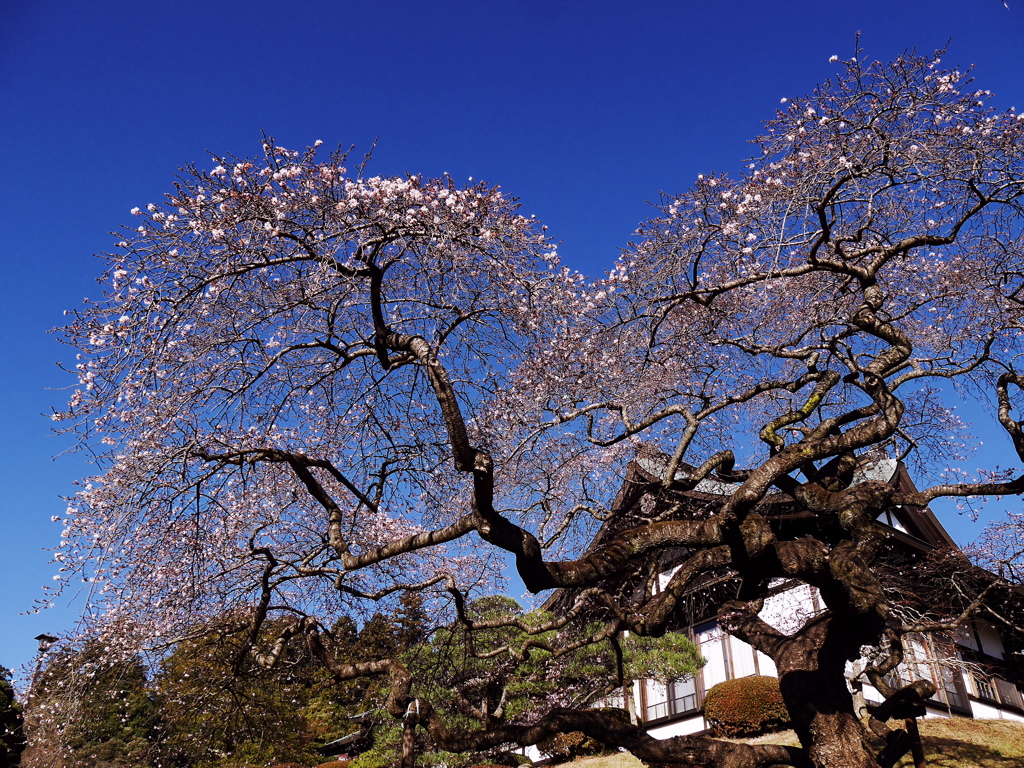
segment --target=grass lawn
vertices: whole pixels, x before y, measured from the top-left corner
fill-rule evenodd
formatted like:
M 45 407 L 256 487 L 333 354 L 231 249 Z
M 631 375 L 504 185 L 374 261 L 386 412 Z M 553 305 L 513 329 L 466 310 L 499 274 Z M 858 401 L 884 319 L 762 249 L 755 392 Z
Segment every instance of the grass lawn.
M 928 768 L 1022 768 L 1024 764 L 1024 724 L 1001 720 L 978 720 L 963 718 L 929 718 L 919 722 Z M 574 768 L 641 768 L 642 764 L 638 759 L 626 753 L 580 759 L 570 764 Z M 794 745 L 798 743 L 792 730 L 752 739 L 743 739 L 747 743 L 773 743 Z M 911 768 L 912 762 L 908 753 L 898 764 L 896 768 Z
M 928 766 L 935 768 L 1021 768 L 1024 764 L 1024 724 L 1001 720 L 976 720 L 964 718 L 933 718 L 919 721 Z M 908 754 L 897 766 L 901 768 L 913 765 Z

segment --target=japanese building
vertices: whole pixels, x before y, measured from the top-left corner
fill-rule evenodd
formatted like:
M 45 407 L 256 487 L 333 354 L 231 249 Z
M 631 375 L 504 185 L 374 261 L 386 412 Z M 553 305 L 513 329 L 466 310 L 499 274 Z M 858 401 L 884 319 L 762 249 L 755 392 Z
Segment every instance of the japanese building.
M 729 572 L 708 574 L 673 613 L 672 630 L 688 634 L 707 662 L 695 676 L 666 685 L 650 680 L 635 681 L 612 702 L 632 710 L 653 736 L 664 738 L 703 732 L 708 728 L 701 711 L 705 695 L 718 682 L 753 675 L 777 675 L 773 661 L 744 642 L 721 631 L 716 618 L 719 605 L 735 596 L 736 580 Z M 1022 657 L 1008 650 L 994 625 L 975 620 L 954 633 L 905 635 L 903 663 L 889 677 L 896 688 L 918 679 L 932 680 L 937 692 L 927 703 L 927 717 L 999 718 L 1024 722 Z M 671 509 L 658 513 L 647 496 L 638 490 L 660 481 L 665 469 L 665 457 L 651 453 L 631 462 L 613 514 L 595 538 L 593 547 L 626 529 L 651 519 L 699 519 L 720 507 L 723 498 L 739 485 L 708 478 L 670 500 Z M 960 552 L 930 509 L 893 506 L 881 514 L 876 523 L 886 535 L 885 565 L 891 569 L 903 567 L 939 548 Z M 827 542 L 840 534 L 833 523 L 805 509 L 790 496 L 778 490 L 765 496 L 758 509 L 781 537 L 812 535 Z M 773 584 L 760 617 L 780 631 L 792 632 L 823 607 L 814 588 L 804 584 L 779 580 Z M 903 463 L 880 455 L 863 461 L 851 484 L 870 480 L 890 483 L 900 491 L 916 490 Z M 635 573 L 617 588 L 645 589 L 656 592 L 664 588 L 687 553 L 686 549 L 659 553 L 654 578 Z M 863 707 L 881 703 L 883 697 L 866 682 L 853 682 L 856 699 Z M 559 592 L 546 603 L 554 612 L 569 606 L 572 594 Z M 848 669 L 848 679 L 857 680 L 856 663 Z

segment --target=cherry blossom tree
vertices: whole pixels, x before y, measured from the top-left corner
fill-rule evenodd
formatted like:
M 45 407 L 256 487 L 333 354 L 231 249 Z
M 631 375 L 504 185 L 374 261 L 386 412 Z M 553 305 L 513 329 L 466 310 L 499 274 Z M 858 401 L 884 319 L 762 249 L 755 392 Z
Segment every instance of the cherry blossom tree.
M 981 538 L 970 548 L 970 552 L 979 563 L 991 572 L 999 575 L 1011 584 L 1024 585 L 1024 514 L 1017 512 L 1008 512 L 1004 519 L 989 524 Z
M 937 498 L 1020 495 L 1024 478 L 996 472 L 974 478 L 962 472 L 957 420 L 941 395 L 950 388 L 990 403 L 1016 454 L 1024 459 L 1024 434 L 1012 415 L 1022 347 L 1024 115 L 994 111 L 966 72 L 943 68 L 938 58 L 908 54 L 888 64 L 841 61 L 839 75 L 807 97 L 786 99 L 755 142 L 756 154 L 738 176 L 704 175 L 688 191 L 667 198 L 602 278 L 588 279 L 563 266 L 542 227 L 497 188 L 442 179 L 375 177 L 341 153 L 292 152 L 266 139 L 260 159 L 216 158 L 212 171 L 189 166 L 166 201 L 134 210 L 140 221 L 108 258 L 104 298 L 74 313 L 64 337 L 80 351 L 70 408 L 56 415 L 96 457 L 99 469 L 69 506 L 60 565 L 64 578 L 88 582 L 90 629 L 112 652 L 169 646 L 203 625 L 203 617 L 252 616 L 235 628 L 260 664 L 273 664 L 291 643 L 303 642 L 337 680 L 374 675 L 389 680 L 388 711 L 448 751 L 482 751 L 576 730 L 631 751 L 650 765 L 888 767 L 910 748 L 907 735 L 886 721 L 912 715 L 933 691 L 925 681 L 894 691 L 883 678 L 901 659 L 901 636 L 915 627 L 899 620 L 873 568 L 886 539 L 874 519 L 890 505 L 925 506 Z M 597 712 L 555 706 L 457 728 L 398 658 L 341 662 L 330 652 L 332 619 L 416 590 L 444 622 L 457 614 L 468 632 L 485 629 L 459 608 L 468 595 L 497 591 L 511 563 L 531 593 L 561 589 L 576 602 L 549 623 L 516 625 L 519 631 L 601 642 L 625 633 L 656 637 L 665 632 L 674 608 L 709 574 L 732 573 L 741 586 L 718 614 L 723 628 L 774 659 L 801 747 L 737 744 L 701 737 L 656 738 Z M 784 633 L 758 617 L 770 585 L 781 578 L 816 586 L 825 610 Z M 843 670 L 865 645 L 887 649 L 866 672 L 887 699 L 866 725 L 857 719 Z M 917 463 L 919 475 L 939 482 L 914 492 L 857 477 L 866 454 L 881 450 Z M 662 457 L 655 477 L 628 490 L 643 516 L 591 546 L 595 531 L 629 505 L 613 503 L 631 462 L 643 455 Z M 791 496 L 831 534 L 788 538 L 768 524 L 761 503 L 776 490 Z M 681 520 L 671 500 L 705 480 L 730 490 L 705 515 Z M 686 553 L 663 590 L 634 588 L 667 551 Z M 262 627 L 287 618 L 275 642 L 260 642 Z

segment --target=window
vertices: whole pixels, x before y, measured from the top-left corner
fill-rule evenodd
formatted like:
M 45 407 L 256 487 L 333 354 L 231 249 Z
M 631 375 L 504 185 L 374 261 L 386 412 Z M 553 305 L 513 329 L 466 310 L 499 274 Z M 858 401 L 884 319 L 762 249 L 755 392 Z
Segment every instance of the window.
M 1021 694 L 1013 683 L 996 677 L 993 682 L 997 691 L 1000 702 L 1005 705 L 1014 706 L 1018 708 L 1024 708 L 1024 703 L 1022 700 Z
M 954 709 L 969 711 L 969 707 L 966 688 L 958 667 L 958 658 L 949 646 L 924 635 L 907 635 L 904 640 L 904 660 L 894 671 L 884 677 L 893 688 L 900 688 L 916 680 L 928 680 L 935 685 L 936 691 L 930 700 L 947 705 Z
M 646 696 L 646 704 L 645 721 L 657 720 L 668 716 L 670 712 L 666 686 L 652 680 L 644 680 Z
M 698 710 L 698 701 L 696 681 L 692 678 L 673 682 L 667 686 L 650 680 L 646 681 L 646 706 L 645 721 L 655 720 L 671 716 L 683 714 Z
M 979 698 L 994 701 L 998 701 L 991 679 L 979 673 L 973 675 L 974 684 Z
M 702 704 L 703 696 L 712 686 L 729 679 L 757 674 L 774 673 L 774 664 L 764 655 L 759 659 L 751 646 L 725 634 L 716 621 L 712 620 L 693 626 L 692 637 L 706 663 L 696 676 L 666 685 L 650 680 L 644 680 L 644 703 L 643 712 L 645 722 L 697 712 Z
M 940 693 L 943 699 L 950 707 L 962 710 L 968 710 L 969 706 L 962 677 L 957 669 L 940 664 L 941 678 L 942 683 Z
M 718 626 L 716 621 L 713 621 L 694 627 L 694 639 L 699 648 L 701 654 L 707 662 L 700 672 L 705 692 L 718 683 L 729 679 L 727 648 L 724 634 Z
M 676 681 L 669 686 L 669 698 L 671 714 L 680 714 L 698 709 L 697 696 L 696 681 L 693 677 L 685 680 Z
M 907 532 L 903 525 L 899 521 L 892 513 L 891 509 L 887 509 L 878 516 L 878 521 L 898 530 L 905 533 Z

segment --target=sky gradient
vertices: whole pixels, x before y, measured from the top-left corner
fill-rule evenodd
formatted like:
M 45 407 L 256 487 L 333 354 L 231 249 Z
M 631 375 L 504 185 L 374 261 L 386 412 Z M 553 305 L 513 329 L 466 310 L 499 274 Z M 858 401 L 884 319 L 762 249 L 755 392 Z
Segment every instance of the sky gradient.
M 63 406 L 70 380 L 54 363 L 74 358 L 48 331 L 87 296 L 98 297 L 100 263 L 90 255 L 112 247 L 111 231 L 134 222 L 128 210 L 162 198 L 172 187 L 176 168 L 189 163 L 212 166 L 207 153 L 256 155 L 263 131 L 285 146 L 354 144 L 360 155 L 377 139 L 371 170 L 381 174 L 417 173 L 496 182 L 548 225 L 568 265 L 593 275 L 608 267 L 661 192 L 687 188 L 702 171 L 735 171 L 751 151 L 746 143 L 786 96 L 802 95 L 838 71 L 830 55 L 851 56 L 857 31 L 866 56 L 887 61 L 910 47 L 927 52 L 951 43 L 944 62 L 963 67 L 974 64 L 978 86 L 994 91 L 996 108 L 1024 107 L 1024 0 L 1005 8 L 999 0 L 875 0 L 697 3 L 679 2 L 335 2 L 236 0 L 155 4 L 117 1 L 33 3 L 0 0 L 0 115 L 4 176 L 0 191 L 0 251 L 5 277 L 0 283 L 1 405 L 0 518 L 0 664 L 13 668 L 33 662 L 35 634 L 68 630 L 74 623 L 67 596 L 40 615 L 25 615 L 55 571 L 44 548 L 56 545 L 60 527 L 51 521 L 88 467 L 82 456 L 59 456 L 70 443 L 51 434 L 47 412 Z M 967 542 L 981 531 L 970 520 L 936 510 L 958 542 Z M 1006 447 L 995 434 L 971 465 L 1007 464 Z

